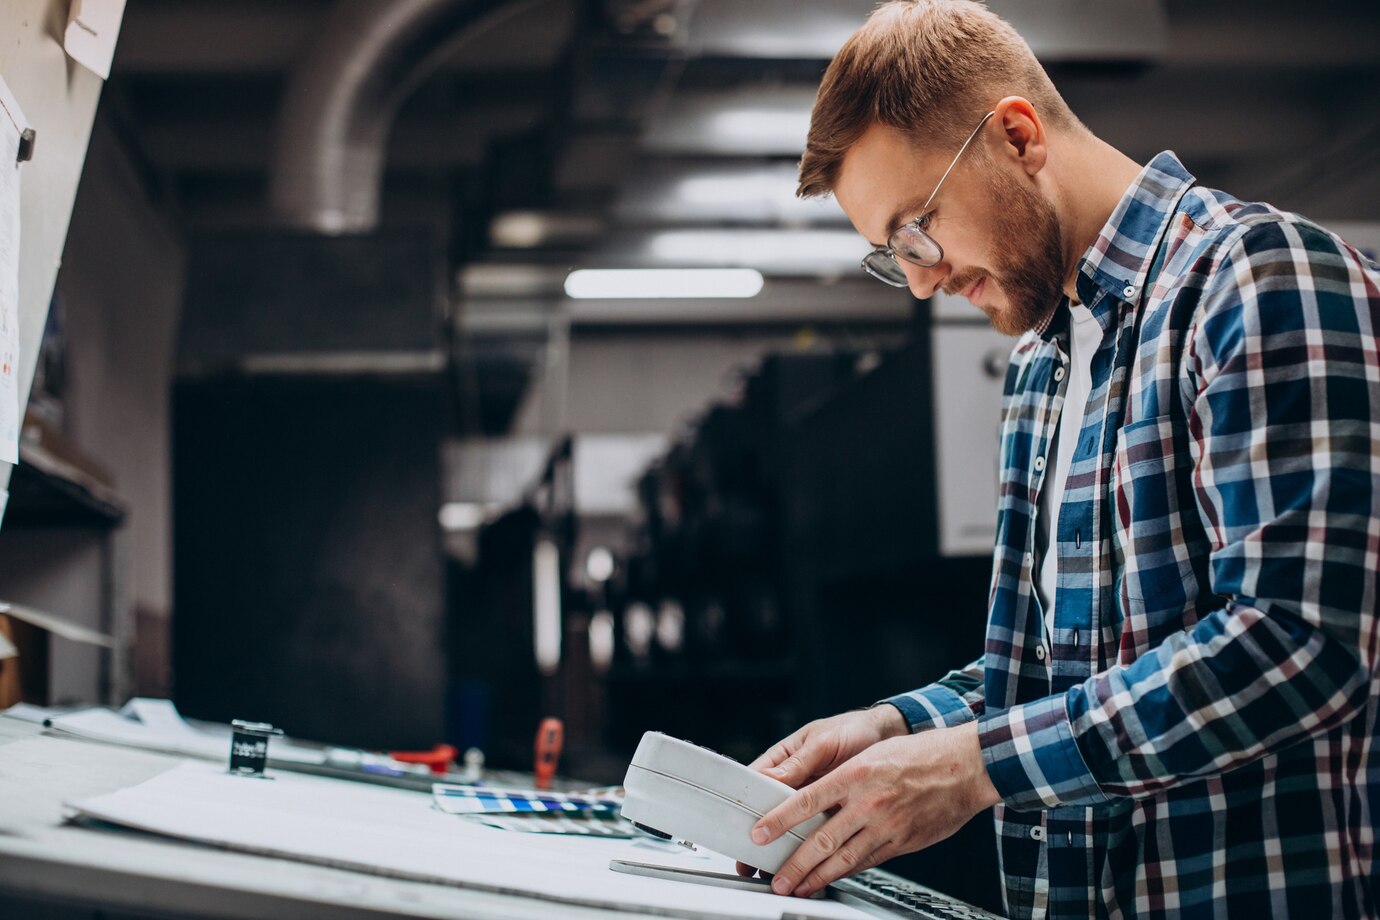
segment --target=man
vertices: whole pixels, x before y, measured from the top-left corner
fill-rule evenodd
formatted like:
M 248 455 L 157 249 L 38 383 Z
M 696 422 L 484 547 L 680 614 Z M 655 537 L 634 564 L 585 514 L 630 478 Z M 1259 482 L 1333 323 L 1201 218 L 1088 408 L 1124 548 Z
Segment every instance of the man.
M 805 895 L 836 879 L 947 837 L 979 811 L 995 805 L 1005 904 L 1013 916 L 1377 916 L 1375 812 L 1380 803 L 1377 715 L 1377 572 L 1380 568 L 1380 270 L 1337 237 L 1299 217 L 1199 187 L 1170 152 L 1140 167 L 1079 124 L 1017 33 L 981 6 L 964 0 L 901 0 L 883 5 L 839 53 L 823 79 L 801 168 L 801 195 L 834 194 L 858 231 L 876 247 L 863 267 L 924 299 L 941 290 L 970 298 L 999 330 L 1019 335 L 1006 382 L 1000 445 L 1001 493 L 985 655 L 935 683 L 862 710 L 811 723 L 768 750 L 753 766 L 799 789 L 753 830 L 760 844 L 818 812 L 831 815 L 773 878 L 777 893 Z

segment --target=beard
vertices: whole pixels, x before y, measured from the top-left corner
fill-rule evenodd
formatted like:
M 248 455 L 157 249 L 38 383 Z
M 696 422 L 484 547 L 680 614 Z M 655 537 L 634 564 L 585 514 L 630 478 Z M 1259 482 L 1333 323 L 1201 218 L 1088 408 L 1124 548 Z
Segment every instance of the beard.
M 1039 326 L 1053 311 L 1062 297 L 1065 272 L 1061 224 L 1053 205 L 1033 188 L 1000 170 L 992 170 L 991 199 L 995 215 L 994 238 L 1001 250 L 994 256 L 995 271 L 974 268 L 954 277 L 945 286 L 946 292 L 954 293 L 966 290 L 984 277 L 995 283 L 1006 296 L 1007 307 L 983 306 L 995 330 L 1005 335 L 1018 336 Z

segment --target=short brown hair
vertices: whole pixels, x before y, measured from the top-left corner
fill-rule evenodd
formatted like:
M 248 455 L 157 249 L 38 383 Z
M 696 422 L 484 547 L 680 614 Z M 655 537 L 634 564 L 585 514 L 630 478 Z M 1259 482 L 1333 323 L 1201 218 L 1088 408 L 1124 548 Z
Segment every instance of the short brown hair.
M 999 98 L 1019 94 L 1034 103 L 1047 125 L 1068 128 L 1080 125 L 1023 39 L 1010 25 L 974 0 L 892 0 L 881 5 L 839 51 L 825 73 L 814 106 L 806 148 L 800 164 L 798 195 L 808 198 L 832 193 L 846 151 L 876 122 L 895 129 L 918 145 L 957 146 Z

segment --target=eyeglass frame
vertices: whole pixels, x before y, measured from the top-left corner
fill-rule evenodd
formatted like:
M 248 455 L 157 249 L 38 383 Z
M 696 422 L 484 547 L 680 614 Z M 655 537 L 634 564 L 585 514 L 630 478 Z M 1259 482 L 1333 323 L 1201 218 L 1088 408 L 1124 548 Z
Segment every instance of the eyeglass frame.
M 878 246 L 864 256 L 860 266 L 869 274 L 892 287 L 908 287 L 908 280 L 892 281 L 871 267 L 870 260 L 883 255 L 899 268 L 900 264 L 893 241 L 897 234 L 909 227 L 926 239 L 939 253 L 933 261 L 922 262 L 904 255 L 899 258 L 925 268 L 933 267 L 943 261 L 943 246 L 918 225 L 924 220 L 931 205 L 949 175 L 988 120 L 996 114 L 994 110 L 986 113 L 963 144 L 920 209 L 918 216 L 899 225 L 888 234 L 886 246 Z

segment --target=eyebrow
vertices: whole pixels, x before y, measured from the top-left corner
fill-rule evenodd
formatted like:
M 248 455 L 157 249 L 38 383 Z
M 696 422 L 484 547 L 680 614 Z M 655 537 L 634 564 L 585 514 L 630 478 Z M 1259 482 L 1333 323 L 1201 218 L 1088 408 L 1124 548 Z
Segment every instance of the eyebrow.
M 929 201 L 930 195 L 924 195 L 907 200 L 890 215 L 887 223 L 888 237 L 906 221 L 909 215 L 916 216 L 922 216 L 914 213 Z M 887 243 L 879 244 L 871 243 L 875 248 L 882 249 L 886 248 Z

